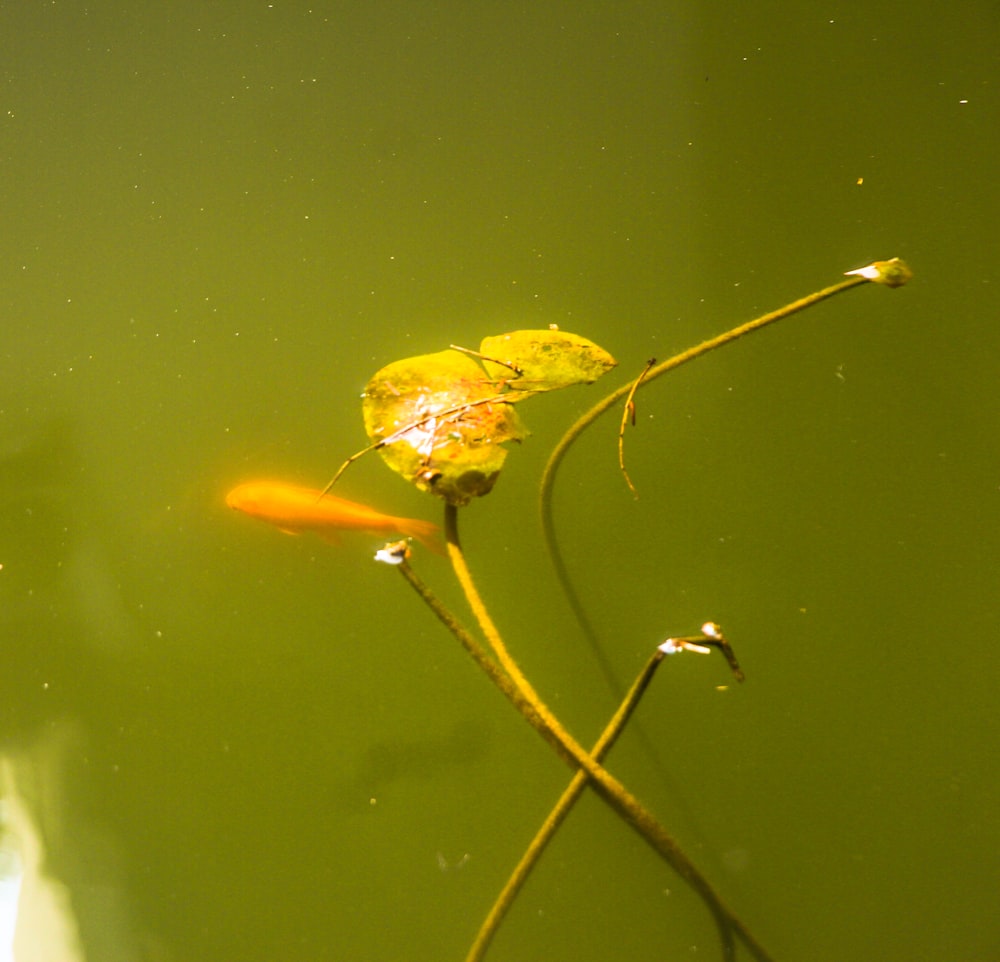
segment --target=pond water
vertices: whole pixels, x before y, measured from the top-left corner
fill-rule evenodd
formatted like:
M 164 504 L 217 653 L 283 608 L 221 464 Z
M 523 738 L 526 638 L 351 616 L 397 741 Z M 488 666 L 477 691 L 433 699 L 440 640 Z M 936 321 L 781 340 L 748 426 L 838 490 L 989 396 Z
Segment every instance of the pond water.
M 293 537 L 227 509 L 227 490 L 257 477 L 322 488 L 345 457 L 367 445 L 359 396 L 373 373 L 393 361 L 517 329 L 560 327 L 604 346 L 619 363 L 600 383 L 533 399 L 522 410 L 531 435 L 511 450 L 494 491 L 461 511 L 462 541 L 482 594 L 515 657 L 558 716 L 589 746 L 656 644 L 715 620 L 724 626 L 748 677 L 738 686 L 718 655 L 667 658 L 606 766 L 658 816 L 774 960 L 998 960 L 996 710 L 1000 493 L 996 231 L 1000 19 L 993 3 L 800 5 L 765 1 L 740 11 L 673 0 L 623 3 L 7 4 L 0 9 L 3 90 L 0 387 L 0 817 L 0 958 L 29 962 L 303 959 L 432 962 L 463 959 L 496 894 L 573 773 L 502 699 L 394 569 L 372 562 L 378 536 Z M 487 956 L 494 962 L 722 959 L 712 919 L 684 883 L 595 796 L 584 794 L 520 895 Z M 675 371 L 639 392 L 624 451 L 637 500 L 617 467 L 620 406 L 586 432 L 561 466 L 553 506 L 559 542 L 601 649 L 588 647 L 545 556 L 537 518 L 538 476 L 563 430 L 604 394 L 675 352 L 840 279 L 844 271 L 898 255 L 916 274 L 898 291 L 867 284 Z M 372 453 L 345 472 L 336 493 L 393 514 L 441 522 L 442 502 L 404 483 Z M 416 547 L 412 565 L 464 622 L 473 623 L 446 560 Z

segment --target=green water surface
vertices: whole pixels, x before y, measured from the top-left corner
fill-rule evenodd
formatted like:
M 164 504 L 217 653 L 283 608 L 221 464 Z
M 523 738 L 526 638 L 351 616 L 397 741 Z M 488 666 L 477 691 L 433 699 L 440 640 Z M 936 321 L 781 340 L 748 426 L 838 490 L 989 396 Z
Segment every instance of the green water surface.
M 224 492 L 255 476 L 322 486 L 345 456 L 365 445 L 359 396 L 370 375 L 390 361 L 516 329 L 557 325 L 603 344 L 620 362 L 605 383 L 532 400 L 523 413 L 533 434 L 511 454 L 495 491 L 461 516 L 468 558 L 509 645 L 552 708 L 589 744 L 616 701 L 566 606 L 540 544 L 535 503 L 539 471 L 566 424 L 645 365 L 822 286 L 875 259 L 905 257 L 917 278 L 900 291 L 867 285 L 682 369 L 642 391 L 625 453 L 640 499 L 633 499 L 617 468 L 617 413 L 586 434 L 562 467 L 554 510 L 564 552 L 618 682 L 625 685 L 663 637 L 723 623 L 748 674 L 736 687 L 719 657 L 668 659 L 607 765 L 660 816 L 777 961 L 786 962 L 973 962 L 999 959 L 996 692 L 1000 525 L 997 246 L 1000 16 L 994 3 L 707 4 L 692 2 L 82 3 L 0 3 L 0 742 L 9 799 L 31 812 L 49 876 L 62 886 L 79 957 L 98 962 L 459 962 L 509 872 L 570 773 L 498 695 L 392 569 L 371 562 L 378 538 L 293 538 L 227 511 Z M 634 962 L 722 958 L 711 920 L 683 883 L 593 797 L 583 798 L 522 894 L 488 956 L 497 962 Z M 372 456 L 345 474 L 338 493 L 398 514 L 439 520 L 441 503 L 410 488 Z M 466 618 L 446 562 L 422 552 L 414 566 Z

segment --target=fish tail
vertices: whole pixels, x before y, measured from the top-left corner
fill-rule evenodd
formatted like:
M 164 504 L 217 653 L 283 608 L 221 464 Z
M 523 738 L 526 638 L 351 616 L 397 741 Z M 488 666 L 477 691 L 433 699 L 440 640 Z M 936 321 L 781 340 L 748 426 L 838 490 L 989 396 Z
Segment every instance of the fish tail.
M 399 532 L 408 537 L 414 538 L 431 551 L 440 555 L 446 554 L 443 540 L 440 529 L 437 525 L 431 522 L 419 519 L 400 518 L 397 525 Z

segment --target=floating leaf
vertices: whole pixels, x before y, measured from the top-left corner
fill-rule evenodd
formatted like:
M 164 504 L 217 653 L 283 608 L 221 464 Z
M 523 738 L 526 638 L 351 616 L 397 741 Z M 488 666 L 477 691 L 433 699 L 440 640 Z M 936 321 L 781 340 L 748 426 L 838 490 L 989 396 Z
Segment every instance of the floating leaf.
M 363 404 L 365 427 L 372 444 L 391 468 L 423 490 L 429 491 L 458 506 L 491 491 L 506 458 L 505 442 L 521 440 L 528 434 L 513 405 L 535 394 L 579 383 L 590 383 L 615 365 L 614 359 L 595 344 L 579 336 L 553 330 L 520 331 L 483 340 L 481 354 L 460 348 L 397 361 L 381 369 L 366 385 Z M 351 462 L 366 452 L 360 452 L 343 463 L 334 481 Z
M 364 392 L 363 413 L 367 433 L 391 468 L 424 490 L 430 491 L 459 506 L 475 497 L 485 495 L 492 489 L 508 452 L 501 446 L 506 441 L 520 441 L 527 433 L 506 396 L 471 357 L 453 350 L 397 361 L 380 370 L 369 382 Z
M 547 329 L 543 330 L 523 330 L 486 338 L 481 342 L 480 350 L 486 370 L 497 379 L 502 380 L 514 391 L 526 390 L 540 392 L 581 384 L 592 383 L 617 364 L 616 360 L 605 350 L 586 338 L 558 330 Z

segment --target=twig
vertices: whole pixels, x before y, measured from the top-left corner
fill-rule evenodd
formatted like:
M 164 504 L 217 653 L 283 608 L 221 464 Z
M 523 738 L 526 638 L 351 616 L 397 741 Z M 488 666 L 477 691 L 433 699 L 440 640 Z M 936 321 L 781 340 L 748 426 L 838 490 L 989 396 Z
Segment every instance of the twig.
M 643 371 L 633 383 L 628 395 L 623 409 L 618 438 L 618 454 L 619 466 L 629 488 L 637 500 L 638 493 L 625 467 L 624 460 L 624 435 L 629 420 L 634 428 L 636 422 L 636 412 L 634 400 L 634 396 L 643 380 L 656 363 L 656 358 L 651 358 L 647 363 Z

